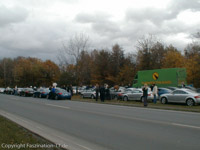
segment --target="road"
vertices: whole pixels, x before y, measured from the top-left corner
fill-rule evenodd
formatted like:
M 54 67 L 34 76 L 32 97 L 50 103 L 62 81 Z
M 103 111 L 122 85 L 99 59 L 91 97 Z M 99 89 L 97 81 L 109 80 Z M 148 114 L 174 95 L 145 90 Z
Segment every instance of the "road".
M 162 150 L 186 150 L 190 149 L 195 150 L 200 150 L 200 113 L 184 112 L 151 109 L 147 108 L 141 108 L 122 106 L 111 105 L 70 101 L 58 101 L 43 99 L 28 97 L 23 97 L 0 94 L 0 114 L 4 115 L 22 125 L 54 142 L 63 144 L 64 143 L 68 145 L 68 149 L 93 150 Z

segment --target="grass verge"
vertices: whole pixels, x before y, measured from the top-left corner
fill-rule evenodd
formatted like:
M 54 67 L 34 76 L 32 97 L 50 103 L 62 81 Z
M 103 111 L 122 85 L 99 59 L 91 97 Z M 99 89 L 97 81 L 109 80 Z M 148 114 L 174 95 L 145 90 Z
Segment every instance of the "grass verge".
M 0 150 L 9 150 L 7 149 L 18 150 L 20 149 L 25 150 L 64 150 L 64 149 L 59 147 L 45 139 L 44 139 L 38 135 L 35 134 L 26 129 L 11 121 L 1 116 L 0 117 Z
M 185 111 L 194 112 L 200 112 L 200 105 L 192 106 L 186 106 L 186 104 L 178 104 L 174 103 L 168 104 L 161 104 L 160 101 L 156 101 L 158 102 L 155 104 L 151 102 L 148 103 L 148 108 L 162 109 L 167 110 Z M 114 100 L 105 100 L 105 102 L 102 102 L 105 104 L 118 105 L 127 106 L 140 107 L 144 107 L 142 102 L 138 101 L 130 101 Z M 94 103 L 102 103 L 100 100 L 99 98 L 97 102 L 95 99 L 90 99 L 84 98 L 84 100 L 81 96 L 75 95 L 72 98 L 73 102 L 74 101 L 89 102 Z

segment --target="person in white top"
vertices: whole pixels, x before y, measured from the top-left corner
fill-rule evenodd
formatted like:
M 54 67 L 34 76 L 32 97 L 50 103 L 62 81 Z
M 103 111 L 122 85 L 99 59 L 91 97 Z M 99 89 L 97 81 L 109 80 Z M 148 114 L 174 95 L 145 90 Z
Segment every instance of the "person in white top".
M 156 97 L 158 93 L 158 89 L 155 83 L 153 86 L 153 92 L 154 98 L 153 102 L 156 104 L 157 103 L 157 99 L 156 98 L 158 97 Z

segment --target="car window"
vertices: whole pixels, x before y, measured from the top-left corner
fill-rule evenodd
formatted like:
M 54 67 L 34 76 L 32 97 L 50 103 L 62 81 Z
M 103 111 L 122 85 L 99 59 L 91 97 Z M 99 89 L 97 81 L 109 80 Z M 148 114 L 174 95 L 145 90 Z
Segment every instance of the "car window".
M 187 92 L 183 91 L 179 91 L 179 94 L 187 94 Z
M 143 93 L 139 90 L 134 90 L 133 93 Z
M 180 90 L 177 90 L 172 93 L 174 94 L 180 94 Z

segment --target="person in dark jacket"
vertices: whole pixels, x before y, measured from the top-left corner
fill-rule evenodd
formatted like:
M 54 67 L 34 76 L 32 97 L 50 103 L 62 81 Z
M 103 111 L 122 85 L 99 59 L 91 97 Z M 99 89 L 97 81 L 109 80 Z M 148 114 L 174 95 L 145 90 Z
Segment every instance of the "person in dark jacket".
M 143 92 L 144 104 L 145 107 L 149 106 L 148 105 L 147 101 L 148 93 L 148 85 L 146 84 L 145 83 L 143 89 L 142 87 Z
M 101 102 L 104 102 L 105 98 L 105 87 L 102 85 L 100 88 L 100 96 Z
M 106 100 L 110 100 L 111 99 L 110 96 L 110 92 L 108 84 L 106 84 L 105 87 L 105 94 Z

